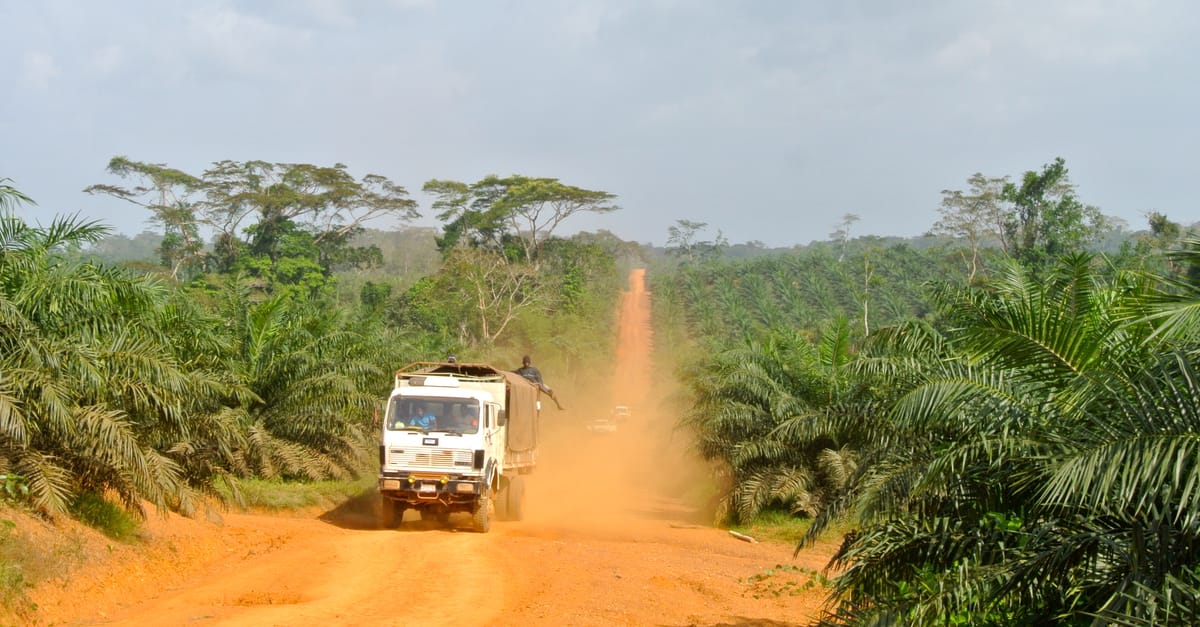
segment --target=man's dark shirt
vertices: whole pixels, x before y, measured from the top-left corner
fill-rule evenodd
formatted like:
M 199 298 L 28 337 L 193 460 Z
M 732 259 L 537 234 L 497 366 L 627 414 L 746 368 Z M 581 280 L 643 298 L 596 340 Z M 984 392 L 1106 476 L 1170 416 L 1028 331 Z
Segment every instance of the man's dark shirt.
M 531 381 L 540 385 L 544 385 L 543 379 L 539 369 L 531 365 L 525 365 L 514 371 L 518 374 Z

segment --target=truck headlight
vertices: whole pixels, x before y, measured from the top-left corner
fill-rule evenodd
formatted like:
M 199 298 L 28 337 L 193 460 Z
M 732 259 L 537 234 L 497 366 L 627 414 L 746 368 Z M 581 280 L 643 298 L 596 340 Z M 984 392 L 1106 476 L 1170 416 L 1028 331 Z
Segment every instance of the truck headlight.
M 474 485 L 470 483 L 464 483 L 458 483 L 455 488 L 457 492 L 474 492 Z

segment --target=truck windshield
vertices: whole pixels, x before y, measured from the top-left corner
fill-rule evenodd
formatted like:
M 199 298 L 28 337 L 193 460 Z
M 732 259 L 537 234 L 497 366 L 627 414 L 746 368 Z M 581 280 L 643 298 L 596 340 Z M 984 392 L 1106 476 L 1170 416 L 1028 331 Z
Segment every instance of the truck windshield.
M 388 409 L 386 422 L 388 430 L 438 431 L 464 433 L 477 433 L 479 428 L 480 406 L 478 401 L 473 399 L 456 399 L 417 397 L 396 397 L 391 400 Z

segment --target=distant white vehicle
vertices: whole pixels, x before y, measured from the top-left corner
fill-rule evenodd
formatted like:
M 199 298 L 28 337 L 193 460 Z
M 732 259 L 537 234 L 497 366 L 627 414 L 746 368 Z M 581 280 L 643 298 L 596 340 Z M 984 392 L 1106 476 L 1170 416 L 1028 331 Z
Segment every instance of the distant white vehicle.
M 617 421 L 623 421 L 631 417 L 630 407 L 623 405 L 616 405 L 613 410 L 613 419 Z
M 589 432 L 595 434 L 604 434 L 615 433 L 617 430 L 617 425 L 612 419 L 606 418 L 599 418 L 588 423 L 586 427 Z

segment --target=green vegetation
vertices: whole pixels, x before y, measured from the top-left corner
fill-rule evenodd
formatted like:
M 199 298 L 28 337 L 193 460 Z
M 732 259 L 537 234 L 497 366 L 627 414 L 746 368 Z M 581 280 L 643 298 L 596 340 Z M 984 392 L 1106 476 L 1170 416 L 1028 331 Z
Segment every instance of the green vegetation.
M 0 189 L 0 391 L 0 472 L 5 496 L 19 495 L 44 516 L 76 515 L 120 536 L 119 522 L 96 495 L 109 495 L 138 517 L 145 506 L 191 514 L 205 497 L 269 503 L 270 498 L 240 490 L 301 480 L 310 492 L 323 481 L 352 482 L 373 470 L 372 418 L 379 398 L 386 394 L 391 370 L 412 360 L 441 358 L 452 351 L 474 359 L 515 358 L 537 345 L 541 363 L 578 364 L 586 353 L 608 350 L 596 326 L 611 323 L 611 303 L 622 278 L 615 262 L 620 240 L 589 235 L 555 238 L 553 229 L 577 211 L 607 212 L 616 209 L 610 194 L 576 188 L 548 178 L 490 177 L 465 189 L 470 202 L 445 220 L 462 242 L 435 247 L 431 231 L 426 251 L 400 260 L 378 247 L 388 239 L 362 225 L 381 216 L 406 221 L 419 215 L 405 189 L 376 174 L 356 179 L 342 166 L 223 161 L 196 176 L 167 166 L 115 157 L 108 171 L 130 185 L 97 184 L 87 190 L 140 205 L 161 229 L 156 263 L 145 259 L 118 268 L 86 248 L 104 240 L 110 232 L 98 223 L 59 217 L 46 227 L 30 227 L 7 210 L 30 200 L 6 182 Z M 406 267 L 402 275 L 376 274 L 348 294 L 338 285 L 357 271 Z
M 29 495 L 29 486 L 22 476 L 14 473 L 0 475 L 0 499 L 13 500 L 18 500 L 27 499 Z
M 1061 159 L 1017 179 L 972 175 L 966 191 L 946 191 L 934 236 L 909 241 L 849 235 L 859 216 L 843 215 L 830 241 L 778 252 L 703 236 L 704 223 L 680 219 L 648 276 L 655 296 L 656 343 L 663 363 L 679 363 L 687 396 L 681 422 L 721 474 L 720 520 L 755 535 L 810 541 L 822 532 L 845 532 L 832 577 L 780 565 L 746 582 L 756 597 L 783 596 L 819 585 L 831 590 L 828 624 L 1189 624 L 1200 610 L 1200 376 L 1200 238 L 1158 213 L 1149 214 L 1149 234 L 1106 238 L 1106 218 L 1078 198 Z M 356 180 L 345 167 L 222 161 L 200 175 L 117 157 L 108 169 L 131 186 L 97 185 L 89 189 L 143 206 L 161 229 L 154 258 L 117 267 L 97 256 L 105 227 L 70 217 L 32 228 L 6 211 L 30 200 L 0 179 L 0 475 L 0 495 L 49 516 L 78 515 L 115 537 L 131 537 L 144 505 L 191 514 L 208 497 L 268 508 L 321 507 L 370 493 L 373 415 L 393 369 L 409 361 L 446 356 L 506 364 L 532 351 L 542 366 L 581 380 L 608 351 L 614 299 L 630 263 L 643 263 L 647 251 L 604 232 L 559 237 L 553 231 L 576 213 L 615 211 L 612 194 L 570 186 L 552 178 L 488 176 L 478 182 L 428 181 L 441 230 L 368 231 L 366 220 L 385 215 L 404 223 L 418 215 L 404 188 L 373 174 Z M 28 570 L 0 568 L 4 598 L 18 605 Z M 15 550 L 0 530 L 0 552 Z
M 789 543 L 794 542 L 796 538 L 803 536 L 813 522 L 811 517 L 798 516 L 790 511 L 775 509 L 760 510 L 753 519 L 743 523 L 735 523 L 728 526 L 732 530 L 737 531 L 761 541 L 773 541 Z
M 767 569 L 746 579 L 744 583 L 748 586 L 753 597 L 759 599 L 801 595 L 807 593 L 811 590 L 818 587 L 825 589 L 830 587 L 830 580 L 821 573 L 810 569 L 806 569 L 787 564 L 778 564 L 771 568 Z
M 237 481 L 237 493 L 240 497 L 240 505 L 249 509 L 282 510 L 296 510 L 314 507 L 330 508 L 368 493 L 375 494 L 375 476 L 372 474 L 355 480 L 339 481 L 287 481 L 260 479 L 241 479 Z M 229 490 L 227 496 L 232 500 L 234 491 Z
M 77 520 L 101 532 L 110 538 L 124 542 L 129 542 L 138 538 L 140 522 L 124 510 L 94 492 L 84 492 L 76 496 L 69 505 L 69 513 Z
M 970 192 L 946 192 L 940 232 L 957 236 L 962 245 L 919 248 L 848 238 L 788 254 L 729 260 L 713 255 L 681 255 L 654 277 L 659 320 L 680 356 L 693 404 L 682 423 L 694 431 L 702 454 L 724 467 L 728 486 L 719 515 L 730 524 L 749 526 L 765 512 L 812 518 L 801 543 L 831 529 L 849 528 L 836 558 L 827 624 L 1186 624 L 1195 623 L 1200 515 L 1200 381 L 1196 375 L 1200 343 L 1200 240 L 1159 215 L 1150 215 L 1151 236 L 1126 241 L 1117 254 L 1104 258 L 1089 250 L 1105 224 L 1098 212 L 1077 201 L 1061 160 L 1025 174 L 1020 185 L 976 174 Z

